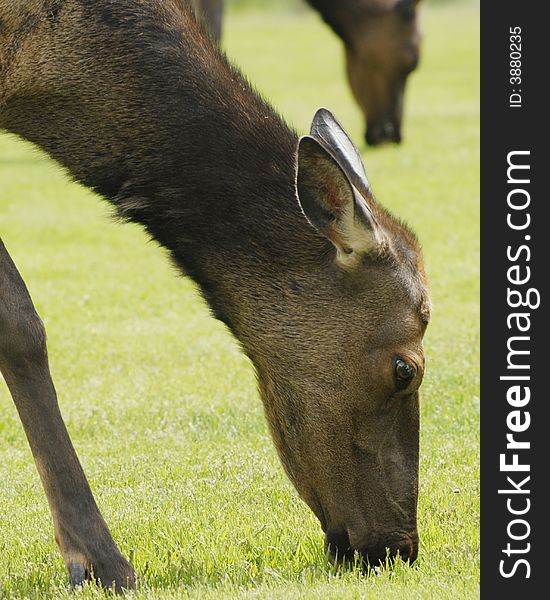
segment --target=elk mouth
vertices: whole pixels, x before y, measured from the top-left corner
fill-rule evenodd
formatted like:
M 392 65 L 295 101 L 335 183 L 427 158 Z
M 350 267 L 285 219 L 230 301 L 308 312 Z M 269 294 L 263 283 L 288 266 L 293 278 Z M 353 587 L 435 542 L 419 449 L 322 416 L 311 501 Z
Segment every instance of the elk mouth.
M 325 551 L 330 561 L 334 564 L 339 564 L 345 561 L 353 561 L 354 557 L 354 551 L 351 545 L 348 533 L 345 529 L 329 529 L 325 535 Z
M 401 141 L 401 133 L 400 126 L 388 120 L 386 121 L 379 121 L 367 127 L 365 138 L 368 145 L 373 146 L 379 145 L 385 143 L 395 143 L 399 144 Z
M 345 529 L 335 528 L 327 530 L 325 538 L 325 551 L 330 561 L 334 564 L 353 564 L 357 556 L 363 566 L 377 567 L 386 565 L 387 558 L 392 561 L 399 555 L 402 561 L 413 563 L 418 555 L 418 546 L 419 542 L 416 530 L 409 533 L 397 532 L 380 536 L 375 542 L 371 542 L 353 547 L 348 533 Z

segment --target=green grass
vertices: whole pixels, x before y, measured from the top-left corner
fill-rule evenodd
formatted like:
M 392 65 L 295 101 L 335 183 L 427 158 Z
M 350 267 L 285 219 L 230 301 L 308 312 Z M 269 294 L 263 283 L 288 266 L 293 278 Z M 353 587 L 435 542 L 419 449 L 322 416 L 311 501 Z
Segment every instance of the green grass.
M 434 302 L 433 319 L 425 340 L 428 364 L 422 398 L 421 471 L 419 512 L 420 558 L 412 568 L 402 564 L 377 576 L 333 569 L 323 557 L 321 528 L 285 478 L 267 431 L 251 365 L 221 324 L 213 320 L 190 281 L 176 276 L 163 253 L 137 227 L 112 223 L 107 206 L 82 187 L 69 182 L 55 165 L 31 147 L 7 136 L 0 136 L 0 233 L 27 283 L 48 330 L 51 365 L 65 419 L 101 509 L 125 556 L 131 555 L 142 582 L 138 598 L 419 598 L 477 598 L 479 581 L 478 486 L 479 230 L 478 14 L 475 3 L 453 3 L 423 7 L 424 51 L 421 67 L 410 81 L 403 146 L 364 151 L 365 164 L 378 199 L 415 228 L 423 245 Z M 301 133 L 306 131 L 316 106 L 329 106 L 356 139 L 361 139 L 363 124 L 343 78 L 342 51 L 337 40 L 314 14 L 254 14 L 238 12 L 228 14 L 225 47 L 257 86 Z M 49 512 L 22 428 L 4 384 L 0 386 L 0 597 L 58 598 L 72 597 L 60 555 L 54 543 Z M 76 598 L 101 598 L 105 593 L 90 585 L 75 594 Z

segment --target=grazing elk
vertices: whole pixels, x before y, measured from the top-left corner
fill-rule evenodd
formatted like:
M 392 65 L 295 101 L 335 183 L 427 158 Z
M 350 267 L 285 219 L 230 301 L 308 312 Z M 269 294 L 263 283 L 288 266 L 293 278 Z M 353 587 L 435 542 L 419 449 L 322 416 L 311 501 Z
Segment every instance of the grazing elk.
M 310 5 L 319 11 L 325 21 L 344 42 L 348 80 L 355 98 L 365 117 L 367 123 L 365 137 L 367 144 L 376 145 L 385 142 L 400 142 L 406 79 L 416 67 L 419 59 L 420 37 L 417 20 L 417 5 L 420 0 L 307 0 Z
M 414 235 L 375 201 L 357 150 L 329 111 L 321 108 L 314 117 L 310 135 L 299 138 L 214 47 L 183 0 L 0 0 L 0 127 L 38 144 L 80 181 L 111 202 L 123 218 L 141 224 L 169 253 L 182 272 L 197 282 L 214 315 L 228 326 L 253 362 L 271 433 L 284 467 L 298 491 L 320 520 L 329 554 L 334 561 L 358 554 L 373 565 L 390 553 L 413 561 L 418 553 L 417 514 L 419 432 L 419 390 L 424 368 L 422 339 L 429 317 L 430 303 L 418 245 Z M 95 502 L 60 414 L 48 365 L 44 329 L 23 282 L 5 247 L 0 244 L 0 367 L 20 415 L 49 502 L 58 544 L 74 585 L 89 577 L 119 589 L 135 585 L 135 572 L 117 548 Z
M 420 37 L 417 20 L 417 5 L 420 0 L 306 0 L 310 5 L 319 12 L 325 21 L 342 40 L 345 48 L 348 80 L 355 98 L 365 117 L 367 123 L 365 139 L 370 146 L 386 142 L 400 142 L 405 86 L 408 76 L 417 66 L 419 57 Z M 195 0 L 197 4 L 209 4 L 208 9 L 199 10 L 217 41 L 221 38 L 222 0 Z

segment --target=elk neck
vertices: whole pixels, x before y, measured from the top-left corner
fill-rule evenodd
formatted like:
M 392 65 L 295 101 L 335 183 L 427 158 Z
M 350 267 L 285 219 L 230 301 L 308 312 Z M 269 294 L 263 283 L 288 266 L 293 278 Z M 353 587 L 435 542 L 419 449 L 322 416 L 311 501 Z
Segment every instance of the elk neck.
M 73 177 L 110 201 L 122 218 L 142 224 L 153 238 L 169 250 L 176 263 L 197 282 L 217 315 L 227 322 L 231 321 L 222 308 L 227 294 L 236 294 L 237 279 L 265 277 L 265 272 L 289 269 L 326 247 L 303 217 L 297 202 L 294 183 L 297 136 L 211 43 L 191 14 L 178 1 L 147 3 L 147 13 L 141 3 L 99 1 L 95 3 L 63 2 L 54 24 L 36 14 L 28 23 L 22 38 L 10 46 L 19 48 L 4 60 L 5 95 L 0 100 L 0 126 L 38 144 L 69 171 Z

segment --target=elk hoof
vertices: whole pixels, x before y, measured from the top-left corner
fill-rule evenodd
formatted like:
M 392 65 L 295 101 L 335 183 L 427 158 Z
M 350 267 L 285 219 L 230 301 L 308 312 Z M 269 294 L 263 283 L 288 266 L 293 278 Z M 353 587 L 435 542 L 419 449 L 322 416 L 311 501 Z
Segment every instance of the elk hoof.
M 136 585 L 136 576 L 134 571 L 130 564 L 120 555 L 113 563 L 108 565 L 91 565 L 89 568 L 81 562 L 71 562 L 68 567 L 70 586 L 73 588 L 81 586 L 85 581 L 92 581 L 98 583 L 105 588 L 114 589 L 116 593 L 121 594 L 124 590 L 133 589 Z

